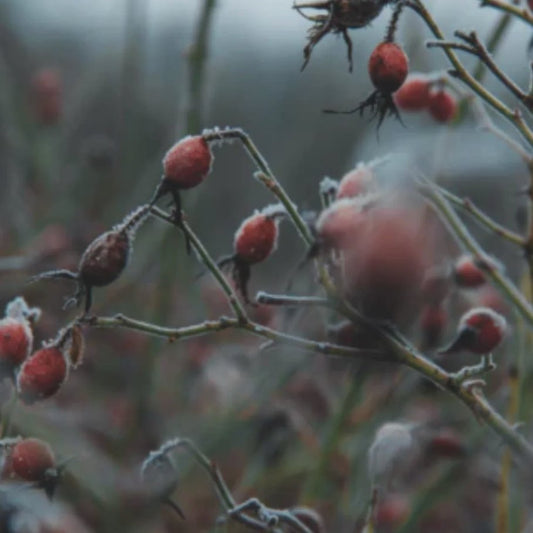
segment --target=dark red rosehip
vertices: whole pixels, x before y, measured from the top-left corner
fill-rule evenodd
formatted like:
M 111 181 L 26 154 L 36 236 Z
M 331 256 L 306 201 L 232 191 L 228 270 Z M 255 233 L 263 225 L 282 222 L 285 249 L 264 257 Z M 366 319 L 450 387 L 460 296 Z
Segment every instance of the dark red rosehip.
M 8 457 L 6 466 L 3 471 L 9 476 L 14 477 L 16 476 L 27 481 L 38 482 L 44 482 L 47 471 L 55 467 L 55 460 L 53 452 L 49 445 L 45 442 L 36 438 L 28 438 L 22 440 L 15 444 Z
M 427 452 L 433 456 L 437 457 L 454 459 L 463 457 L 466 452 L 466 448 L 459 435 L 453 431 L 445 429 L 434 435 L 431 438 L 427 444 Z
M 194 187 L 203 181 L 210 172 L 213 159 L 210 147 L 206 141 L 202 136 L 188 136 L 182 139 L 169 149 L 163 160 L 163 166 L 164 170 L 163 179 L 171 185 L 181 189 L 188 189 Z
M 457 102 L 454 96 L 444 89 L 440 89 L 435 91 L 430 91 L 428 105 L 428 109 L 431 116 L 437 121 L 443 123 L 450 122 L 454 117 L 457 111 Z
M 430 82 L 426 77 L 418 75 L 412 75 L 414 76 L 409 76 L 399 89 L 394 94 L 394 101 L 398 108 L 404 111 L 419 111 L 427 108 L 429 104 Z
M 408 60 L 407 56 L 401 47 L 394 43 L 390 42 L 382 42 L 375 48 L 370 57 L 368 65 L 368 69 L 371 80 L 377 90 L 384 93 L 393 93 L 401 87 L 408 75 Z
M 87 248 L 82 256 L 79 266 L 79 275 L 82 282 L 89 286 L 104 286 L 110 284 L 118 278 L 124 269 L 128 261 L 130 246 L 129 238 L 126 232 L 118 231 L 110 231 L 101 235 L 92 242 Z
M 21 399 L 26 403 L 30 403 L 53 396 L 59 389 L 66 378 L 67 374 L 67 363 L 61 350 L 53 346 L 49 346 L 41 349 L 32 354 L 23 364 L 17 377 L 17 386 Z
M 454 265 L 453 276 L 456 283 L 461 287 L 466 287 L 471 288 L 478 287 L 486 283 L 486 279 L 485 274 L 477 264 L 475 259 L 467 254 L 459 258 Z

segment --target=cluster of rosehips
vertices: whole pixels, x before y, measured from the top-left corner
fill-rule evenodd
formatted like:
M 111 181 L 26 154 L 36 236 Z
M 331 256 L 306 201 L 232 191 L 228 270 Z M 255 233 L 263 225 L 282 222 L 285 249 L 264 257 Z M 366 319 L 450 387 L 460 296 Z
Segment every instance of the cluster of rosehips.
M 429 77 L 422 75 L 410 75 L 394 95 L 394 100 L 398 108 L 404 111 L 410 112 L 427 110 L 432 117 L 437 121 L 443 123 L 450 122 L 456 114 L 457 110 L 457 102 L 455 98 L 447 89 L 443 87 L 440 81 L 433 81 Z

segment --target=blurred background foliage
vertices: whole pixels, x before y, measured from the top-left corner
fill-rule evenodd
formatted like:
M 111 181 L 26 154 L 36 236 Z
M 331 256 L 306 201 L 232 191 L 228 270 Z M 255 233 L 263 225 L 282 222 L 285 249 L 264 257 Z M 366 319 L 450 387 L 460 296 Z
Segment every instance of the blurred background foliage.
M 436 125 L 426 116 L 404 115 L 406 127 L 389 119 L 376 136 L 375 125 L 358 116 L 323 115 L 322 108 L 351 109 L 371 91 L 365 65 L 370 52 L 383 36 L 388 10 L 371 27 L 353 31 L 355 70 L 349 75 L 342 40 L 329 35 L 316 49 L 306 71 L 300 72 L 308 22 L 291 9 L 291 1 L 245 2 L 237 0 L 124 0 L 75 3 L 65 0 L 0 0 L 0 301 L 3 305 L 19 293 L 44 310 L 35 337 L 49 340 L 72 314 L 60 309 L 71 288 L 66 281 L 25 285 L 29 275 L 51 268 L 74 268 L 87 243 L 149 197 L 159 180 L 163 153 L 181 136 L 215 126 L 239 126 L 249 133 L 300 209 L 319 209 L 318 183 L 325 175 L 337 179 L 358 162 L 392 154 L 380 171 L 381 180 L 400 185 L 415 165 L 459 194 L 469 194 L 482 208 L 517 232 L 525 226 L 525 200 L 517 193 L 527 183 L 520 160 L 499 141 L 480 129 L 470 114 L 449 129 Z M 206 478 L 183 456 L 178 459 L 182 479 L 176 497 L 188 518 L 183 523 L 168 509 L 146 499 L 139 488 L 138 469 L 146 454 L 174 435 L 189 436 L 218 463 L 237 500 L 257 494 L 270 506 L 312 505 L 323 514 L 329 532 L 356 532 L 370 497 L 366 454 L 376 429 L 385 421 L 402 419 L 422 425 L 421 445 L 444 426 L 461 444 L 461 456 L 436 460 L 419 453 L 415 465 L 392 492 L 390 516 L 385 514 L 379 531 L 493 532 L 501 453 L 500 445 L 468 412 L 403 368 L 331 360 L 279 347 L 258 354 L 259 342 L 234 331 L 172 344 L 123 330 L 88 330 L 86 359 L 54 399 L 32 407 L 17 406 L 13 421 L 16 433 L 45 437 L 61 457 L 75 456 L 57 495 L 55 531 L 210 532 L 220 509 Z M 184 252 L 182 235 L 153 219 L 139 231 L 131 264 L 116 285 L 95 292 L 95 314 L 120 313 L 170 326 L 187 325 L 228 312 L 223 298 L 208 276 L 195 280 L 202 267 Z M 240 146 L 236 144 L 217 149 L 213 172 L 202 186 L 184 195 L 187 218 L 214 257 L 230 252 L 234 232 L 243 218 L 273 199 L 252 177 L 253 167 Z M 284 224 L 278 254 L 255 270 L 251 289 L 283 290 L 288 273 L 305 252 L 289 224 Z M 462 30 L 475 27 L 484 38 L 497 23 L 497 12 L 479 9 L 477 1 L 426 2 L 449 36 L 459 22 Z M 408 12 L 401 22 L 399 38 L 409 55 L 412 71 L 432 72 L 447 68 L 442 52 L 425 50 L 426 29 Z M 521 86 L 527 85 L 527 31 L 517 22 L 510 26 L 496 57 Z M 491 379 L 492 400 L 505 412 L 508 394 L 506 371 L 529 346 L 529 337 L 517 334 L 506 346 L 505 362 Z M 518 280 L 524 266 L 520 256 L 474 226 L 473 230 Z M 527 521 L 526 493 L 517 474 L 512 482 L 511 532 Z M 312 313 L 299 319 L 297 332 L 324 339 L 322 313 Z M 258 320 L 274 325 L 284 319 L 268 308 L 256 310 Z M 308 272 L 297 281 L 298 290 L 310 290 L 313 275 Z M 505 100 L 507 96 L 487 77 L 487 85 Z M 532 411 L 524 397 L 519 420 Z M 0 391 L 5 402 L 11 389 L 6 381 Z M 531 381 L 530 363 L 525 364 L 524 384 Z

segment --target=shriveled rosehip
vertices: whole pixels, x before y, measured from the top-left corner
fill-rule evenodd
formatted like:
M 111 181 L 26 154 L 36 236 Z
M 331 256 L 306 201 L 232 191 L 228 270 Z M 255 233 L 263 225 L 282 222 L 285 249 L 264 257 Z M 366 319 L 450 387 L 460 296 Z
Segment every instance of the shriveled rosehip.
M 448 316 L 444 308 L 440 306 L 426 305 L 422 311 L 420 319 L 420 328 L 421 328 L 423 344 L 424 348 L 433 348 L 439 343 L 447 323 Z
M 464 255 L 459 258 L 454 265 L 453 276 L 458 286 L 470 288 L 478 287 L 486 283 L 486 278 L 483 270 L 479 267 L 475 258 L 468 255 Z
M 15 368 L 19 366 L 28 356 L 32 348 L 33 336 L 31 329 L 26 321 L 22 320 L 18 320 L 8 317 L 0 321 L 0 375 L 11 375 Z
M 394 101 L 399 109 L 405 111 L 419 111 L 427 108 L 429 104 L 430 82 L 425 76 L 417 75 L 413 75 L 408 77 L 398 90 L 394 94 Z
M 336 199 L 348 198 L 352 198 L 371 191 L 375 185 L 375 176 L 371 166 L 360 163 L 356 168 L 350 171 L 343 176 L 340 181 L 336 193 Z
M 246 303 L 250 303 L 247 287 L 251 271 L 249 266 L 264 261 L 274 251 L 277 245 L 279 219 L 285 215 L 285 209 L 278 205 L 273 205 L 255 213 L 243 221 L 235 233 L 234 244 L 234 254 L 223 258 L 217 263 L 222 267 L 232 264 L 232 275 L 236 286 L 243 296 Z
M 382 42 L 375 48 L 370 57 L 368 65 L 368 69 L 371 80 L 374 86 L 381 92 L 388 93 L 392 93 L 398 90 L 407 78 L 408 70 L 408 57 L 400 46 L 392 42 Z
M 53 346 L 42 348 L 31 355 L 23 364 L 17 378 L 17 386 L 21 399 L 26 403 L 30 404 L 42 399 L 48 398 L 52 396 L 59 390 L 67 375 L 67 364 L 64 356 L 61 350 Z
M 143 205 L 136 209 L 126 216 L 122 222 L 109 231 L 104 233 L 91 242 L 81 257 L 78 268 L 78 273 L 67 270 L 58 270 L 46 272 L 36 276 L 31 280 L 36 281 L 43 279 L 56 278 L 70 279 L 77 282 L 78 288 L 73 298 L 66 303 L 78 303 L 85 296 L 85 311 L 88 312 L 92 303 L 92 288 L 105 286 L 116 280 L 121 274 L 126 266 L 129 259 L 133 241 L 137 230 L 150 214 L 150 205 Z
M 38 482 L 45 481 L 46 471 L 55 467 L 55 460 L 53 452 L 48 443 L 36 438 L 28 438 L 22 440 L 15 444 L 9 456 L 7 469 L 9 473 L 27 481 Z
M 428 105 L 428 109 L 431 116 L 437 121 L 443 123 L 450 122 L 454 117 L 457 111 L 457 102 L 454 96 L 444 89 L 440 89 L 435 91 L 430 91 Z
M 464 350 L 478 354 L 488 354 L 498 346 L 503 340 L 507 330 L 507 323 L 504 317 L 491 309 L 482 307 L 477 307 L 469 311 L 462 316 L 459 323 L 456 337 L 449 346 L 439 353 L 446 354 Z

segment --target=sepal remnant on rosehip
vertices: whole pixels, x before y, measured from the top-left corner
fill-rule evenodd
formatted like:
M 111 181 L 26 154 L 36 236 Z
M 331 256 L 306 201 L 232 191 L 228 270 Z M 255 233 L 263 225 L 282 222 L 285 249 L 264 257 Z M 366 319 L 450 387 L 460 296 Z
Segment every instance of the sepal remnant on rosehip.
M 470 310 L 461 317 L 458 327 L 456 336 L 449 346 L 439 352 L 442 354 L 446 354 L 458 352 L 463 350 L 478 354 L 487 354 L 493 351 L 503 340 L 507 331 L 507 323 L 504 317 L 490 308 L 478 307 Z
M 247 287 L 249 281 L 251 265 L 261 262 L 268 258 L 277 246 L 280 219 L 285 216 L 285 209 L 280 205 L 276 204 L 265 208 L 261 211 L 257 211 L 241 223 L 235 234 L 233 247 L 235 251 L 232 255 L 219 260 L 219 267 L 232 266 L 232 273 L 236 286 L 241 293 L 246 303 L 250 303 Z
M 150 205 L 146 204 L 139 207 L 127 215 L 120 224 L 116 225 L 113 229 L 100 235 L 88 245 L 80 260 L 77 273 L 67 270 L 56 270 L 43 273 L 33 277 L 32 281 L 57 278 L 69 279 L 77 282 L 77 290 L 73 297 L 67 301 L 67 305 L 73 303 L 77 305 L 85 297 L 85 313 L 89 311 L 92 304 L 92 288 L 109 285 L 119 277 L 125 268 L 130 257 L 133 243 L 137 229 L 144 223 L 150 214 Z

